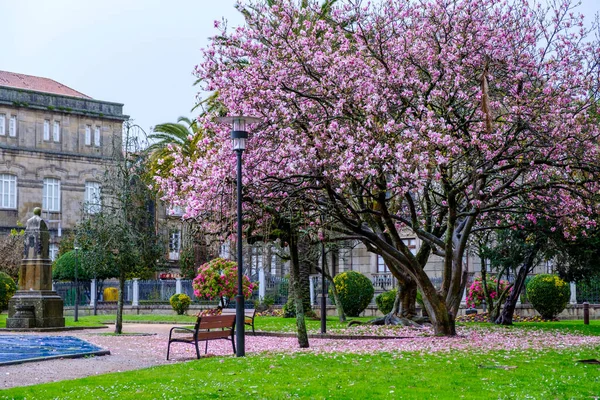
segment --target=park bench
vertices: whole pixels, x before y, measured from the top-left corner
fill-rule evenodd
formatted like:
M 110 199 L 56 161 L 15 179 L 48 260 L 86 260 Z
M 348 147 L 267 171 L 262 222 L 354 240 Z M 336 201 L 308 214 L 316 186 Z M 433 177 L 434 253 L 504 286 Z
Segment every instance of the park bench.
M 255 334 L 254 320 L 255 318 L 256 309 L 244 309 L 244 313 L 245 317 L 244 321 L 245 325 L 251 326 L 253 335 Z M 235 315 L 236 313 L 236 309 L 224 308 L 223 308 L 221 312 L 222 315 Z
M 198 341 L 206 341 L 205 350 L 206 355 L 209 340 L 226 339 L 231 341 L 234 354 L 236 351 L 234 339 L 235 319 L 235 315 L 213 315 L 209 316 L 198 316 L 193 329 L 182 327 L 172 327 L 169 333 L 169 337 L 167 355 L 167 360 L 169 359 L 169 355 L 171 343 L 183 343 L 194 344 L 198 360 L 200 357 L 200 353 L 198 345 Z M 185 336 L 177 335 L 184 332 Z

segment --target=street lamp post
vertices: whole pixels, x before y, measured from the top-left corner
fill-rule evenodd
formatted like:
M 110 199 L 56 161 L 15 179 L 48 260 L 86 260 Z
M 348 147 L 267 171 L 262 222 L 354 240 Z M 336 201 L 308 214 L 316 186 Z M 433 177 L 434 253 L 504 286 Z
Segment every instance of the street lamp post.
M 231 137 L 234 150 L 237 156 L 237 254 L 237 261 L 238 265 L 236 307 L 236 356 L 241 357 L 245 356 L 245 340 L 244 323 L 245 319 L 244 306 L 243 281 L 243 263 L 242 230 L 242 154 L 246 147 L 246 141 L 248 137 L 247 124 L 259 122 L 259 118 L 240 116 L 234 116 L 232 117 L 223 117 L 219 118 L 219 122 L 232 123 L 232 128 Z
M 79 295 L 78 272 L 79 263 L 78 256 L 79 245 L 75 242 L 74 244 L 75 258 L 74 280 L 75 282 L 75 294 L 74 317 L 74 322 L 78 322 L 78 309 Z
M 321 334 L 326 334 L 326 319 L 327 315 L 326 304 L 326 291 L 325 278 L 326 258 L 325 243 L 323 239 L 321 242 L 322 267 L 322 282 L 321 312 Z

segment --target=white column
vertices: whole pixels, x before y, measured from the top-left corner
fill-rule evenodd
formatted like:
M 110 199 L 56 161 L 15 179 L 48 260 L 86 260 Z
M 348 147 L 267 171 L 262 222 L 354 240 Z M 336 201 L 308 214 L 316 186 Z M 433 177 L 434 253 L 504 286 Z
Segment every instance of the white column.
M 133 293 L 132 306 L 138 306 L 139 304 L 139 278 L 133 278 Z
M 461 302 L 461 306 L 466 306 L 466 296 L 468 288 L 466 284 L 463 292 Z
M 575 282 L 570 282 L 570 292 L 571 290 L 570 299 L 570 304 L 577 304 L 576 291 L 576 286 Z
M 310 287 L 310 304 L 315 304 L 314 284 L 314 279 L 313 281 L 312 275 L 309 279 Z
M 176 278 L 176 294 L 181 294 L 182 292 L 182 287 L 181 278 L 177 277 L 179 278 Z
M 97 281 L 95 278 L 91 280 L 90 287 L 90 306 L 92 306 L 93 307 L 97 300 L 96 298 L 97 290 Z
M 263 302 L 265 295 L 266 286 L 264 268 L 259 268 L 258 274 L 259 282 L 259 301 Z

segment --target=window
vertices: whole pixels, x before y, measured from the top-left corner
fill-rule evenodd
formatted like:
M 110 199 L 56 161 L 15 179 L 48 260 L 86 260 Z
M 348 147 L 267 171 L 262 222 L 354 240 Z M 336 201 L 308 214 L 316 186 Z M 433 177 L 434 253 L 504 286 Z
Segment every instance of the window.
M 17 128 L 16 123 L 16 116 L 12 116 L 10 117 L 9 126 L 9 136 L 14 137 L 16 136 L 16 132 Z
M 100 145 L 100 126 L 96 126 L 94 132 L 94 145 L 97 147 L 101 146 Z
M 55 261 L 58 256 L 58 254 L 59 248 L 57 244 L 53 243 L 49 244 L 49 258 L 53 261 Z
M 53 130 L 53 141 L 55 142 L 59 142 L 60 140 L 60 124 L 58 121 L 54 121 Z
M 174 216 L 179 217 L 183 216 L 184 212 L 183 207 L 179 206 L 173 206 L 173 205 L 168 208 L 167 213 L 168 216 Z
M 42 207 L 43 211 L 56 212 L 60 212 L 60 180 L 52 178 L 45 178 L 43 186 L 43 203 Z
M 6 118 L 5 114 L 0 114 L 0 135 L 5 135 L 5 130 Z
M 86 125 L 85 130 L 85 145 L 91 145 L 91 125 Z
M 390 272 L 389 269 L 385 263 L 383 257 L 380 255 L 378 255 L 377 258 L 377 272 L 380 273 L 386 273 Z
M 7 209 L 16 209 L 16 176 L 12 175 L 4 174 L 0 174 L 0 208 Z
M 417 250 L 416 245 L 416 239 L 414 238 L 404 238 L 402 240 L 407 247 L 409 248 L 410 252 L 414 255 L 416 255 Z M 378 255 L 377 258 L 377 272 L 380 273 L 386 273 L 390 272 L 389 268 L 386 265 L 382 256 Z
M 228 242 L 224 243 L 220 246 L 219 258 L 220 257 L 226 259 L 230 259 L 230 243 Z
M 50 139 L 50 122 L 49 120 L 45 120 L 44 122 L 43 135 L 43 140 L 49 141 Z
M 171 230 L 170 232 L 169 243 L 169 259 L 174 260 L 178 260 L 179 258 L 179 253 L 181 246 L 181 231 L 179 230 Z
M 100 183 L 96 182 L 85 182 L 85 194 L 84 205 L 85 209 L 88 213 L 93 214 L 98 213 L 101 209 L 101 192 Z
M 404 242 L 404 243 L 409 249 L 413 255 L 416 255 L 417 251 L 416 243 L 416 239 L 414 238 L 405 238 L 401 240 Z

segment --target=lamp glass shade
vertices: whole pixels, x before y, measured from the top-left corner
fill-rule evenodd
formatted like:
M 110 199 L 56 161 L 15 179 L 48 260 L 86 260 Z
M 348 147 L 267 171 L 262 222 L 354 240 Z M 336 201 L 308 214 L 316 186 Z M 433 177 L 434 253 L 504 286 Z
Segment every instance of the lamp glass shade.
M 232 131 L 246 131 L 246 120 L 244 117 L 240 117 L 238 118 L 234 118 L 232 123 L 233 127 Z
M 245 150 L 246 146 L 246 138 L 233 138 L 232 141 L 233 146 L 233 150 Z

